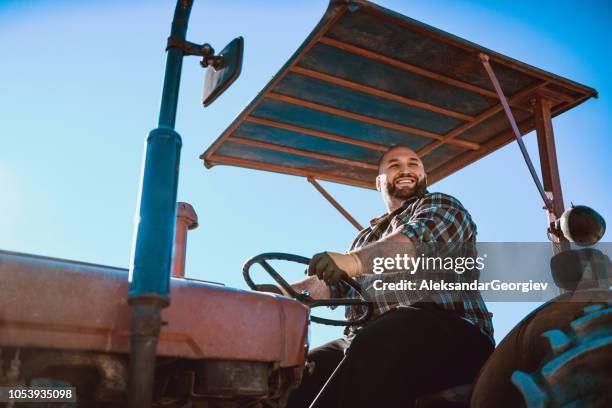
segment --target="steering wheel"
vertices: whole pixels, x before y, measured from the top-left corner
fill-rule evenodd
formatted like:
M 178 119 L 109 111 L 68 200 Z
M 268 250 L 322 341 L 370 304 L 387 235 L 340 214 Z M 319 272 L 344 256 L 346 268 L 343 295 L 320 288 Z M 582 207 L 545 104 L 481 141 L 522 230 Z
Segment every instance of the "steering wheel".
M 295 291 L 291 285 L 266 261 L 271 260 L 282 260 L 300 263 L 308 265 L 310 261 L 310 258 L 284 253 L 265 253 L 253 257 L 246 261 L 243 267 L 243 276 L 248 286 L 255 291 L 260 291 L 271 292 L 282 295 L 285 295 L 278 286 L 271 284 L 255 284 L 250 276 L 250 268 L 255 264 L 260 264 L 269 275 L 293 298 L 304 304 L 310 308 L 326 306 L 365 306 L 366 310 L 362 315 L 356 318 L 347 320 L 337 320 L 311 316 L 311 321 L 318 323 L 335 326 L 356 325 L 361 325 L 369 320 L 373 311 L 373 304 L 365 300 L 362 293 L 360 285 L 354 280 L 347 277 L 341 280 L 351 287 L 360 295 L 361 299 L 351 298 L 321 299 L 314 299 L 310 295 Z

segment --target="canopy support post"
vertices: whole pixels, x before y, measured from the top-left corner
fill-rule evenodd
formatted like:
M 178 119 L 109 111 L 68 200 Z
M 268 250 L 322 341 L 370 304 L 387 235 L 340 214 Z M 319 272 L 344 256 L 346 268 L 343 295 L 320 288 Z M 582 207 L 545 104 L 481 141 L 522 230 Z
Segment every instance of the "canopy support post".
M 309 176 L 308 175 L 307 179 L 323 197 L 327 199 L 330 204 L 340 212 L 357 230 L 361 231 L 363 228 L 358 222 L 321 186 L 313 177 Z
M 551 104 L 549 100 L 541 96 L 538 96 L 531 101 L 533 106 L 541 168 L 545 192 L 551 201 L 553 205 L 547 209 L 549 226 L 564 213 L 564 207 L 562 191 L 558 167 L 551 114 Z M 567 241 L 562 235 L 558 236 L 554 234 L 550 234 L 553 244 L 561 244 L 560 247 L 565 248 Z
M 561 216 L 564 210 L 564 207 L 557 160 L 553 129 L 551 115 L 551 106 L 550 101 L 538 95 L 532 102 L 534 109 L 534 114 L 540 159 L 544 188 L 547 195 L 551 194 L 552 207 L 549 211 L 551 217 L 557 218 Z

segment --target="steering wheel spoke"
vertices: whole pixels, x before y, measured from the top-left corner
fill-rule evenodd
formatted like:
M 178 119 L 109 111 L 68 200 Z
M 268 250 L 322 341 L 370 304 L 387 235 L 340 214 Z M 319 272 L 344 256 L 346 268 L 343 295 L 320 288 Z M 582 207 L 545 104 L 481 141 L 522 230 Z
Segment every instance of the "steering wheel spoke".
M 272 266 L 267 263 L 266 260 L 263 259 L 258 262 L 271 277 L 293 298 L 297 298 L 299 295 L 287 281 L 281 277 L 281 275 L 276 272 Z

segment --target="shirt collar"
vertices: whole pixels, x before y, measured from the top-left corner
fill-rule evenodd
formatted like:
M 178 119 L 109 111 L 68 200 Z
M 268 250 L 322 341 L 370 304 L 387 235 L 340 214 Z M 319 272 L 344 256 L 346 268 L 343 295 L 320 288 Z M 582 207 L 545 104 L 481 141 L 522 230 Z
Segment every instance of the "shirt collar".
M 426 190 L 421 194 L 415 195 L 405 200 L 403 204 L 398 208 L 391 213 L 387 212 L 384 213 L 378 217 L 374 218 L 370 221 L 370 226 L 373 227 L 403 211 L 411 204 L 415 202 L 418 199 L 422 197 L 429 192 Z

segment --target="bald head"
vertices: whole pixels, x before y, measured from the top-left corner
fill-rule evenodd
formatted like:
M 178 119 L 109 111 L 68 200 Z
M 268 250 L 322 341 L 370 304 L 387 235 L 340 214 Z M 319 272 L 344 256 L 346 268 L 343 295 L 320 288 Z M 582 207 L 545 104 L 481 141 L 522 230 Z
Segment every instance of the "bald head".
M 389 161 L 397 160 L 399 156 L 400 157 L 409 157 L 411 160 L 420 162 L 422 164 L 421 160 L 415 151 L 405 146 L 398 145 L 390 147 L 387 151 L 385 151 L 378 162 L 379 175 L 383 169 L 385 165 L 389 164 Z
M 379 174 L 376 180 L 376 187 L 382 194 L 385 202 L 390 211 L 400 206 L 407 199 L 415 195 L 424 192 L 426 188 L 426 176 L 423 164 L 418 155 L 410 148 L 403 146 L 393 146 L 382 155 L 378 165 Z

